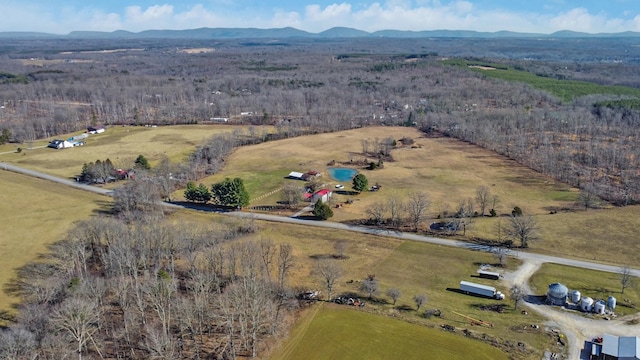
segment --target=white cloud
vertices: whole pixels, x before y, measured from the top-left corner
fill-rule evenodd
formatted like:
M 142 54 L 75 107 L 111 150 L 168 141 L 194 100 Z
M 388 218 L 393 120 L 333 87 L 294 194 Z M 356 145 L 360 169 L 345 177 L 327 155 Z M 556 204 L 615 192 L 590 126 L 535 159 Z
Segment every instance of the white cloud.
M 603 32 L 640 31 L 640 15 L 631 14 L 612 17 L 602 13 L 593 13 L 583 6 L 562 12 L 555 12 L 552 8 L 542 9 L 537 13 L 527 13 L 503 9 L 482 9 L 475 0 L 379 0 L 375 2 L 344 0 L 327 5 L 310 4 L 298 11 L 283 7 L 267 11 L 248 13 L 246 8 L 243 12 L 232 12 L 234 7 L 219 6 L 220 2 L 227 2 L 232 0 L 211 0 L 205 3 L 210 5 L 197 4 L 188 6 L 184 3 L 175 6 L 168 2 L 147 7 L 130 6 L 117 11 L 109 12 L 92 7 L 93 2 L 87 2 L 84 8 L 60 7 L 48 1 L 38 4 L 28 0 L 4 0 L 3 13 L 7 14 L 0 25 L 0 31 L 40 31 L 63 33 L 75 30 L 93 30 L 110 31 L 119 30 L 140 31 L 150 29 L 191 29 L 201 27 L 256 27 L 263 28 L 292 26 L 306 31 L 319 32 L 335 26 L 344 26 L 370 31 L 386 29 L 413 30 L 455 29 L 485 31 L 509 30 L 514 31 L 549 33 L 561 30 L 570 30 L 594 33 Z

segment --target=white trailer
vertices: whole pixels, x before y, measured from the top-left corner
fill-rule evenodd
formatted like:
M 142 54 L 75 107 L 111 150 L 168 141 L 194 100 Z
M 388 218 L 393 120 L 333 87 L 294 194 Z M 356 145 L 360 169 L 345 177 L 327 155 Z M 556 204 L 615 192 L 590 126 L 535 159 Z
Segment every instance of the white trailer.
M 496 290 L 496 288 L 490 286 L 464 281 L 460 281 L 460 290 L 467 294 L 472 294 L 492 298 L 499 300 L 502 300 L 506 297 L 501 292 Z
M 492 272 L 483 270 L 479 270 L 478 273 L 478 275 L 479 277 L 488 279 L 497 280 L 500 278 L 500 274 L 496 272 Z

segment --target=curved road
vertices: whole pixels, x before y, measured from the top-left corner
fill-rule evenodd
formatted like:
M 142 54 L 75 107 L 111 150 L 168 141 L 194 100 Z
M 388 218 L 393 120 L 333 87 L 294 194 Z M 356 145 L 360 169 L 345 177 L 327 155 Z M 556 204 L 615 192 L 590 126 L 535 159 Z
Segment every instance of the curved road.
M 304 220 L 293 217 L 285 217 L 272 215 L 241 212 L 221 212 L 221 214 L 242 218 L 319 227 L 323 228 L 350 231 L 373 235 L 383 236 L 407 240 L 425 242 L 440 245 L 489 252 L 494 249 L 489 246 L 483 246 L 455 240 L 420 235 L 409 233 L 398 232 L 332 222 Z M 553 263 L 614 273 L 620 272 L 620 267 L 586 261 L 525 252 L 511 253 L 526 262 L 519 271 L 521 276 L 516 279 L 511 279 L 511 282 L 518 281 L 526 286 L 529 278 L 537 268 L 529 269 L 532 263 L 539 267 L 540 263 Z M 0 169 L 23 174 L 51 181 L 107 196 L 113 196 L 113 191 L 84 184 L 0 162 Z M 574 322 L 556 316 L 549 316 L 554 320 L 564 323 L 560 325 L 569 337 L 569 356 L 573 358 L 580 358 L 581 343 L 588 338 L 570 327 Z M 212 211 L 203 207 L 182 205 L 173 203 L 162 203 L 166 206 L 177 208 L 187 208 L 204 211 Z M 633 276 L 640 277 L 640 269 L 630 269 Z M 527 273 L 526 269 L 532 270 Z M 545 311 L 546 316 L 550 315 Z
M 103 195 L 111 196 L 113 195 L 113 191 L 92 186 L 66 179 L 61 178 L 47 174 L 27 169 L 2 162 L 0 165 L 0 169 L 14 172 L 50 181 L 77 188 L 82 190 L 89 191 Z
M 401 232 L 392 231 L 325 221 L 304 220 L 290 217 L 242 212 L 221 212 L 221 214 L 243 218 L 319 227 L 324 228 L 358 232 L 368 234 L 429 243 L 473 250 L 490 252 L 494 249 L 489 246 L 485 246 L 454 240 Z M 620 267 L 581 260 L 572 259 L 519 251 L 520 252 L 510 254 L 521 259 L 544 263 L 553 263 L 614 273 L 620 273 Z M 0 169 L 23 174 L 59 183 L 103 195 L 112 196 L 114 191 L 88 185 L 4 163 L 0 163 Z M 205 211 L 212 211 L 202 207 L 181 205 L 173 203 L 162 203 L 167 206 L 193 209 Z M 631 274 L 640 278 L 640 269 L 631 269 Z

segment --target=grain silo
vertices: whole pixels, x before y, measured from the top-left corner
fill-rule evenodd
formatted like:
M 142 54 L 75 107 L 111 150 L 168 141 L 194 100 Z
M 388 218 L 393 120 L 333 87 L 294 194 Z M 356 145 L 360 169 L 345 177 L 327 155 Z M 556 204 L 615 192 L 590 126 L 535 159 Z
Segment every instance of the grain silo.
M 568 288 L 564 285 L 560 283 L 554 283 L 549 285 L 546 300 L 547 304 L 562 306 L 566 305 L 568 293 Z
M 597 314 L 603 314 L 605 313 L 606 305 L 605 301 L 599 300 L 601 301 L 597 301 L 594 305 L 594 312 Z
M 571 299 L 574 304 L 578 304 L 581 298 L 581 294 L 580 291 L 576 290 L 573 290 L 571 294 Z
M 589 312 L 593 311 L 592 310 L 593 304 L 593 299 L 589 297 L 583 297 L 580 303 L 580 307 L 582 311 Z
M 612 296 L 609 296 L 607 300 L 607 304 L 609 308 L 611 311 L 615 310 L 616 304 L 616 298 Z

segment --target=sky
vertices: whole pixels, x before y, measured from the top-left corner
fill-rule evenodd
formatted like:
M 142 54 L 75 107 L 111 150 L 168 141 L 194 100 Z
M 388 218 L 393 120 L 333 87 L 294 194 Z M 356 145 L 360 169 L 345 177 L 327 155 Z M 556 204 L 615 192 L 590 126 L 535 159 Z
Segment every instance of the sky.
M 399 30 L 469 30 L 493 32 L 502 30 L 549 34 L 562 29 L 590 33 L 608 33 L 640 30 L 640 1 L 636 0 L 389 0 L 370 1 L 360 0 L 106 0 L 0 0 L 0 31 L 31 31 L 64 34 L 74 31 L 105 31 L 126 30 L 134 32 L 149 30 L 236 27 L 274 28 L 291 27 L 315 33 L 339 26 L 369 31 L 390 29 Z

